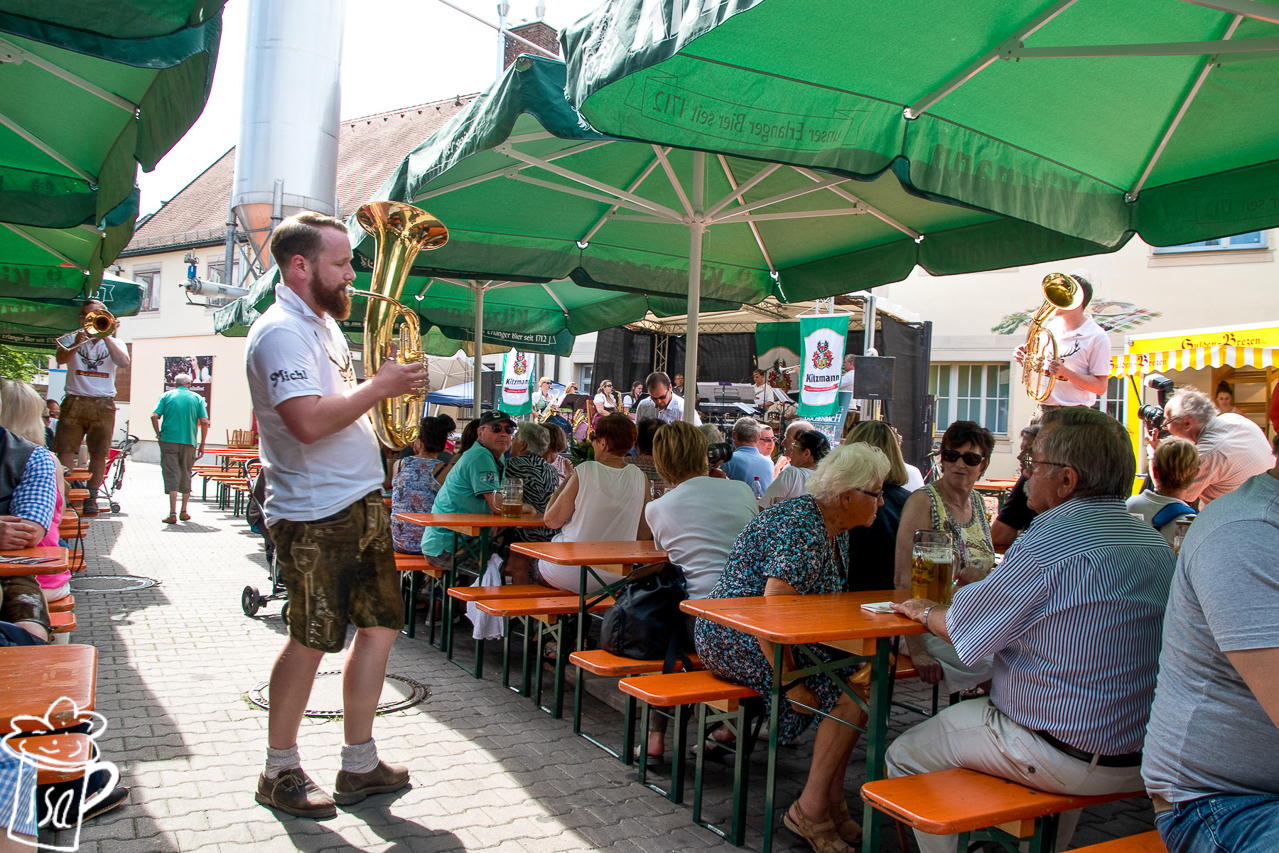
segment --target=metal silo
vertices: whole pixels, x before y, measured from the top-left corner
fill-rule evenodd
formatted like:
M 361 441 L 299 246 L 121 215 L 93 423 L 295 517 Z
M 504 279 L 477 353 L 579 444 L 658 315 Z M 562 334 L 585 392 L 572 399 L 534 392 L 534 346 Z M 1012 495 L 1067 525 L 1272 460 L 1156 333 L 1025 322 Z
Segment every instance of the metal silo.
M 247 234 L 263 267 L 271 264 L 262 250 L 273 225 L 272 220 L 305 209 L 335 215 L 336 171 L 340 117 L 340 69 L 346 0 L 250 0 L 247 46 L 240 135 L 236 152 L 232 204 L 237 220 Z

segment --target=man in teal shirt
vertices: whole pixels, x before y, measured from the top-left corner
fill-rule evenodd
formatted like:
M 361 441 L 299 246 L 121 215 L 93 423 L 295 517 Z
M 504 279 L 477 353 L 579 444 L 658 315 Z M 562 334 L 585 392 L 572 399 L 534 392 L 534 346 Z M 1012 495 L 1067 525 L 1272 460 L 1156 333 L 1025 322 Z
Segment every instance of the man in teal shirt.
M 177 387 L 161 397 L 151 417 L 161 451 L 161 461 L 165 492 L 169 494 L 170 512 L 162 523 L 171 524 L 189 520 L 188 503 L 191 490 L 192 468 L 196 460 L 203 455 L 210 421 L 204 399 L 189 388 L 192 376 L 182 373 L 173 378 Z M 196 428 L 198 424 L 201 432 L 198 450 L 196 446 Z M 176 499 L 181 492 L 181 510 L 179 515 Z
M 482 414 L 479 420 L 478 439 L 458 460 L 446 476 L 433 505 L 433 513 L 483 513 L 500 514 L 501 507 L 498 492 L 502 477 L 501 457 L 510 449 L 516 429 L 514 419 L 504 412 L 490 411 Z M 454 534 L 445 528 L 427 527 L 423 535 L 422 552 L 433 564 L 448 566 Z

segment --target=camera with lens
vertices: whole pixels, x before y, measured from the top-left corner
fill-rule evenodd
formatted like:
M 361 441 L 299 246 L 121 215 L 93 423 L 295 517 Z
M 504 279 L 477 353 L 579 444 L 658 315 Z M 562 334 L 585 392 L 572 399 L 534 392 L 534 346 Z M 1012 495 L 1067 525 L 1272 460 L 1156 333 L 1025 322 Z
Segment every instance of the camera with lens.
M 733 455 L 733 446 L 728 443 L 711 443 L 708 448 L 708 462 L 712 467 L 719 464 L 729 461 Z
M 1140 407 L 1138 411 L 1138 417 L 1147 423 L 1149 429 L 1159 429 L 1163 427 L 1166 418 L 1165 409 L 1169 397 L 1175 387 L 1174 382 L 1158 373 L 1153 373 L 1146 376 L 1145 386 L 1156 390 L 1158 399 L 1158 405 L 1147 404 Z

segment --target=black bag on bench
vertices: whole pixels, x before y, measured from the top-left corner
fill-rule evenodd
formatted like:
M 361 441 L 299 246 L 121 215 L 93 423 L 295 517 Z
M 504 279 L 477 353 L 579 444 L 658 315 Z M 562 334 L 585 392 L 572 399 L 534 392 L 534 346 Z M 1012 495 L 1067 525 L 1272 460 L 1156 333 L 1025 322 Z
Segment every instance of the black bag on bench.
M 682 569 L 666 561 L 637 571 L 643 576 L 623 587 L 615 596 L 615 601 L 604 614 L 601 627 L 600 647 L 609 653 L 640 660 L 667 659 L 670 664 L 669 671 L 673 671 L 674 659 L 685 644 L 684 616 L 680 610 L 679 604 L 687 598 L 686 582 Z

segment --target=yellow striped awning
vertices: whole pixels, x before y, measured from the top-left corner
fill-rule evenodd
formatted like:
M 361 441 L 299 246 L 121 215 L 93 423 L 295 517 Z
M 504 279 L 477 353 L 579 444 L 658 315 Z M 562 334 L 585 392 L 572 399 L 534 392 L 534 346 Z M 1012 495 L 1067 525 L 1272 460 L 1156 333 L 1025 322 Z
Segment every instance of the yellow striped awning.
M 1111 376 L 1128 376 L 1153 372 L 1229 367 L 1271 368 L 1279 365 L 1274 347 L 1244 347 L 1215 345 L 1147 353 L 1132 353 L 1111 358 Z

